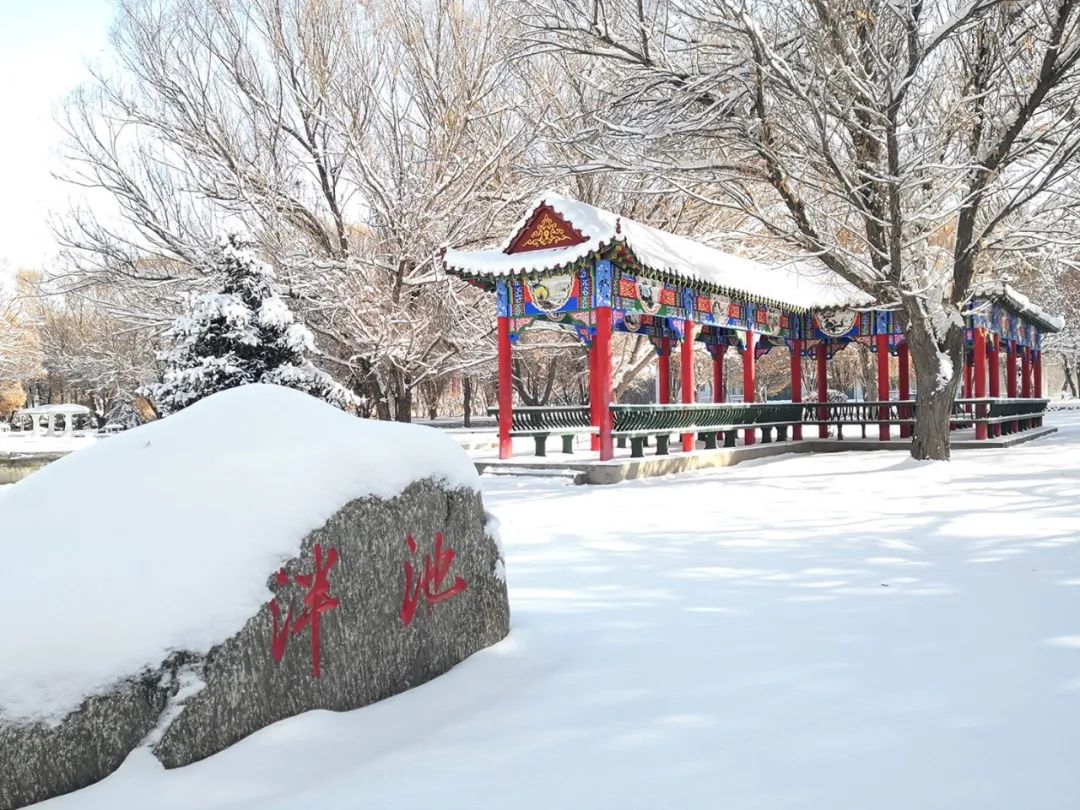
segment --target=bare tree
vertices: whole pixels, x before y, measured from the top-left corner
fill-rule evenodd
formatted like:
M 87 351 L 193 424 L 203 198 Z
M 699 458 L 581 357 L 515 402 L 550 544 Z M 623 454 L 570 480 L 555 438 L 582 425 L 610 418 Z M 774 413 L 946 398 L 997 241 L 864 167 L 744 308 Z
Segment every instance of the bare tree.
M 615 170 L 650 174 L 664 188 L 691 193 L 749 214 L 744 235 L 779 254 L 812 257 L 883 306 L 894 309 L 911 347 L 920 404 L 911 454 L 918 458 L 949 458 L 948 413 L 960 379 L 964 308 L 978 279 L 1001 279 L 1025 254 L 1075 238 L 1070 224 L 1073 200 L 1063 184 L 1075 167 L 1080 133 L 1076 104 L 1080 91 L 1080 35 L 1076 0 L 1039 0 L 1023 3 L 994 0 L 811 0 L 773 4 L 738 0 L 651 2 L 636 0 L 532 0 L 523 12 L 538 53 L 556 49 L 592 58 L 592 75 L 609 101 L 596 115 L 585 142 L 595 143 L 598 128 L 607 137 L 580 171 Z M 629 140 L 652 147 L 632 150 L 634 161 L 623 160 L 621 145 Z
M 0 287 L 0 384 L 22 383 L 43 373 L 42 362 L 43 358 L 33 310 L 21 293 L 33 280 L 31 275 L 24 272 L 12 278 L 12 283 Z
M 28 303 L 33 315 L 36 334 L 41 346 L 43 372 L 28 385 L 32 400 L 39 403 L 54 401 L 75 402 L 88 406 L 98 426 L 103 425 L 118 408 L 132 405 L 140 386 L 154 379 L 156 372 L 156 351 L 159 347 L 142 329 L 114 316 L 100 301 L 109 301 L 109 291 L 93 290 L 96 300 L 75 294 L 64 295 L 48 294 L 48 288 L 38 285 Z
M 1067 393 L 1073 397 L 1080 397 L 1080 268 L 1071 262 L 1059 272 L 1043 278 L 1040 289 L 1047 299 L 1054 301 L 1056 306 L 1065 319 L 1065 327 L 1061 332 L 1047 337 L 1044 343 L 1044 350 L 1061 358 L 1064 380 L 1061 393 Z
M 364 5 L 345 0 L 123 0 L 113 36 L 118 71 L 96 73 L 90 87 L 72 98 L 65 119 L 69 135 L 67 179 L 87 189 L 90 202 L 61 220 L 58 229 L 68 253 L 66 289 L 108 285 L 126 290 L 124 316 L 159 329 L 172 318 L 180 293 L 204 286 L 196 268 L 213 231 L 241 223 L 255 234 L 323 346 L 326 362 L 386 418 L 410 419 L 416 386 L 482 361 L 493 353 L 491 305 L 476 290 L 436 272 L 434 258 L 441 243 L 492 239 L 535 189 L 515 168 L 535 137 L 534 128 L 516 112 L 521 92 L 490 0 L 465 5 L 413 0 Z

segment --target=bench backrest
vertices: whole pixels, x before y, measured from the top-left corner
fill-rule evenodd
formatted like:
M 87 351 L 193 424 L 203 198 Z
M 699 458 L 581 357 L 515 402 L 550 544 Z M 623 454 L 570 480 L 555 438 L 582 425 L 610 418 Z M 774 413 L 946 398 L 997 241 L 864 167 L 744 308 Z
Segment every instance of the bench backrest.
M 665 405 L 611 405 L 615 432 L 642 431 L 651 430 L 677 432 L 684 430 L 720 430 L 736 426 L 773 423 L 793 424 L 801 420 L 801 407 L 798 403 L 712 404 L 687 404 L 678 403 Z
M 988 414 L 991 418 L 1009 416 L 1030 416 L 1043 414 L 1046 410 L 1049 401 L 1045 399 L 1022 399 L 1020 400 L 999 400 L 990 402 Z
M 513 408 L 511 421 L 513 430 L 532 431 L 548 429 L 555 433 L 558 429 L 578 428 L 587 428 L 591 425 L 590 408 L 586 405 L 571 405 L 567 406 L 546 406 Z M 498 408 L 489 408 L 487 413 L 491 416 L 498 417 Z

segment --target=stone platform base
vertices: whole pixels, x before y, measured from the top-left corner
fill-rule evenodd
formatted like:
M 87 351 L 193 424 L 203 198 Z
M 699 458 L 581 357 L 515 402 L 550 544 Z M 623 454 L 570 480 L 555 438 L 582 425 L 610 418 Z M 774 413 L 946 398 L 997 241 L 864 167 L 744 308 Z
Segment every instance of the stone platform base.
M 545 458 L 522 456 L 504 460 L 485 459 L 476 461 L 477 471 L 511 475 L 572 474 L 573 483 L 592 484 L 614 484 L 622 481 L 681 473 L 704 469 L 732 466 L 748 460 L 774 457 L 794 453 L 815 453 L 884 450 L 910 450 L 909 440 L 843 439 L 830 438 L 766 443 L 711 450 L 696 450 L 690 453 L 675 452 L 666 456 L 647 455 L 636 459 L 624 456 L 607 461 L 582 456 L 578 461 L 575 456 L 557 453 Z M 953 450 L 979 450 L 1007 448 L 1055 433 L 1057 427 L 1040 427 L 1009 436 L 978 441 L 971 438 L 957 436 L 950 444 Z

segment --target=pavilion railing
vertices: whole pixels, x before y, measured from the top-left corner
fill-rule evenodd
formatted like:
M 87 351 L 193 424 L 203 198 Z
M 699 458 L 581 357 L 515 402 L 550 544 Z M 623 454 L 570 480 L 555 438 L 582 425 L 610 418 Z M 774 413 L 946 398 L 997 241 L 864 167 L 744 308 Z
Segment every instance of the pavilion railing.
M 915 400 L 886 401 L 735 403 L 689 403 L 626 405 L 611 405 L 612 433 L 621 446 L 630 441 L 635 456 L 639 456 L 651 436 L 656 438 L 658 454 L 666 453 L 669 437 L 678 434 L 696 434 L 708 448 L 715 447 L 718 438 L 727 446 L 735 446 L 735 431 L 746 431 L 748 439 L 758 433 L 763 441 L 771 441 L 774 430 L 778 440 L 786 440 L 793 426 L 819 426 L 821 437 L 835 427 L 836 439 L 843 440 L 845 428 L 858 427 L 863 438 L 867 438 L 867 427 L 901 426 L 909 437 L 915 424 L 918 404 Z M 954 401 L 949 422 L 954 429 L 983 425 L 988 437 L 1014 433 L 1041 425 L 1049 400 L 1032 398 L 961 398 Z M 588 405 L 517 407 L 512 411 L 511 434 L 515 436 L 532 436 L 536 441 L 538 455 L 545 455 L 544 444 L 548 436 L 562 436 L 564 453 L 572 452 L 574 435 L 598 433 L 591 423 L 591 410 Z M 489 414 L 497 417 L 498 410 L 491 407 Z
M 803 402 L 803 424 L 832 427 L 837 427 L 837 439 L 844 439 L 843 430 L 845 426 L 856 426 L 861 428 L 862 438 L 866 438 L 866 427 L 884 424 L 893 425 L 914 425 L 914 401 L 908 400 L 893 401 Z
M 867 426 L 886 425 L 914 426 L 918 405 L 916 400 L 889 401 L 809 402 L 803 403 L 803 424 L 836 427 L 838 439 L 843 439 L 843 429 L 846 425 L 859 427 L 865 439 Z M 950 420 L 952 428 L 963 428 L 981 424 L 993 429 L 993 435 L 999 435 L 1040 426 L 1049 400 L 1030 398 L 959 398 L 954 401 Z

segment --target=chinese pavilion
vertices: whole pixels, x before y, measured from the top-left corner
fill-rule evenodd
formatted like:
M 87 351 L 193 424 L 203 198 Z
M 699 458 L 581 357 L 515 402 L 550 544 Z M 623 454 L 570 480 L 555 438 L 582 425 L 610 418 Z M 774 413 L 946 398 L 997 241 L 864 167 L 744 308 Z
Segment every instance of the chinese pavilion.
M 905 339 L 890 310 L 875 308 L 869 297 L 826 269 L 767 265 L 739 257 L 548 191 L 535 202 L 502 246 L 479 251 L 444 250 L 442 260 L 447 271 L 497 294 L 500 458 L 510 457 L 512 413 L 511 351 L 523 331 L 538 323 L 570 330 L 590 349 L 590 415 L 601 460 L 613 457 L 611 402 L 611 337 L 614 331 L 646 335 L 654 345 L 658 359 L 659 403 L 671 403 L 670 355 L 677 344 L 682 371 L 681 403 L 694 403 L 693 346 L 703 343 L 712 357 L 714 401 L 724 401 L 724 355 L 731 346 L 743 355 L 743 392 L 755 392 L 755 361 L 775 347 L 785 347 L 790 352 L 792 402 L 803 401 L 801 363 L 804 356 L 817 362 L 818 402 L 826 401 L 827 359 L 853 340 L 866 344 L 877 356 L 878 402 L 889 400 L 888 356 L 899 357 L 899 400 L 910 403 L 909 359 Z M 1000 397 L 1000 357 L 1005 354 L 1007 397 L 1042 397 L 1041 347 L 1043 334 L 1060 330 L 1064 324 L 1004 283 L 981 288 L 968 309 L 964 395 L 978 397 Z M 993 434 L 996 426 L 975 423 L 977 439 Z M 889 424 L 880 423 L 880 440 L 890 439 Z M 683 450 L 694 448 L 694 436 L 683 436 Z M 911 436 L 911 424 L 900 424 L 900 437 Z M 745 443 L 754 443 L 754 431 L 746 430 Z M 792 438 L 801 439 L 801 425 L 795 425 Z M 826 437 L 828 427 L 819 424 L 819 436 Z

